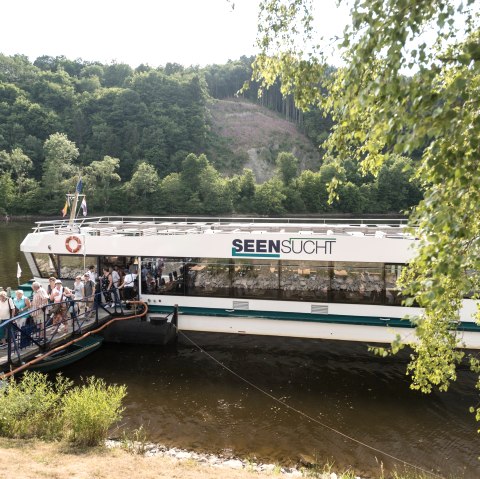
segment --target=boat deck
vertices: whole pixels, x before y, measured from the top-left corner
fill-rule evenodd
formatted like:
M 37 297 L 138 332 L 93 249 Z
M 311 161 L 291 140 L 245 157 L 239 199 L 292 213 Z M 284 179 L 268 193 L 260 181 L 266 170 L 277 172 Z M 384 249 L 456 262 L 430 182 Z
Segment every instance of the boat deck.
M 303 235 L 307 236 L 316 234 L 329 235 L 339 235 L 414 238 L 407 228 L 406 219 L 350 219 L 316 218 L 293 219 L 289 218 L 271 218 L 267 221 L 263 218 L 211 218 L 163 217 L 94 217 L 77 219 L 73 224 L 66 220 L 44 221 L 36 223 L 35 233 L 49 232 L 60 235 L 85 234 L 92 236 L 154 236 L 158 235 L 223 234 L 241 233 L 258 234 L 281 233 Z

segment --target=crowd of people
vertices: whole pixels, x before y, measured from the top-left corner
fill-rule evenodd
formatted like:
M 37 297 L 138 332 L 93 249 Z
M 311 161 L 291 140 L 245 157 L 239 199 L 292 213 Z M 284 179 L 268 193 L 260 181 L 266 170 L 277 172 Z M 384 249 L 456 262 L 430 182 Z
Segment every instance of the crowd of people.
M 20 349 L 28 346 L 31 342 L 30 335 L 37 331 L 39 339 L 44 339 L 45 327 L 50 326 L 56 327 L 60 333 L 68 332 L 67 322 L 70 317 L 73 321 L 80 315 L 89 318 L 95 316 L 95 310 L 99 304 L 112 308 L 120 301 L 127 301 L 126 309 L 130 308 L 128 302 L 135 298 L 138 290 L 137 275 L 128 269 L 121 271 L 116 267 L 104 267 L 102 276 L 97 276 L 96 267 L 92 264 L 85 273 L 76 276 L 72 287 L 64 286 L 62 280 L 52 276 L 48 281 L 47 290 L 38 282 L 32 282 L 32 289 L 33 293 L 31 300 L 25 295 L 23 290 L 17 290 L 13 298 L 0 287 L 0 324 L 16 316 L 21 316 L 14 321 L 20 333 Z M 0 348 L 6 347 L 6 328 L 0 328 Z M 29 310 L 30 314 L 21 315 Z

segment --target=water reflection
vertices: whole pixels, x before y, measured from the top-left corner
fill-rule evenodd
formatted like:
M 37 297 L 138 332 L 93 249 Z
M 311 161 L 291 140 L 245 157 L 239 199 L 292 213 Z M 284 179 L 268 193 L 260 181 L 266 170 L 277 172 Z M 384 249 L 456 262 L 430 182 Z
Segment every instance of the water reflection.
M 31 279 L 31 273 L 24 256 L 20 251 L 19 245 L 28 233 L 32 231 L 33 222 L 12 222 L 6 223 L 0 220 L 0 286 L 5 287 L 9 286 L 14 290 L 17 285 L 17 279 L 16 275 L 17 269 L 17 262 L 19 262 L 22 270 L 21 282 L 25 282 Z
M 447 393 L 426 396 L 410 390 L 408 379 L 405 375 L 406 357 L 394 360 L 375 358 L 361 345 L 351 343 L 293 339 L 236 336 L 189 333 L 191 337 L 216 359 L 260 388 L 308 415 L 365 443 L 410 462 L 446 475 L 455 474 L 464 477 L 478 477 L 480 469 L 477 459 L 479 442 L 474 419 L 467 409 L 479 400 L 474 391 L 474 376 L 465 370 L 460 372 L 460 381 Z M 333 460 L 340 467 L 352 466 L 358 472 L 379 471 L 378 460 L 390 467 L 394 464 L 392 460 L 332 432 L 282 406 L 220 366 L 184 339 L 180 339 L 177 349 L 166 351 L 156 347 L 107 345 L 92 356 L 64 371 L 70 377 L 97 375 L 109 381 L 128 385 L 125 416 L 126 426 L 132 429 L 143 425 L 150 440 L 173 446 L 213 452 L 220 451 L 271 462 L 296 463 L 302 455 L 322 461 Z

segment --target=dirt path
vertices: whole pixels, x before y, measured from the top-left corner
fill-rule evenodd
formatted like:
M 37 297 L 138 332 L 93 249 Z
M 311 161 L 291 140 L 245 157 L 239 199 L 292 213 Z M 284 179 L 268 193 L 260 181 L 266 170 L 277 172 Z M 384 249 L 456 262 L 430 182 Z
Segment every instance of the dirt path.
M 156 479 L 164 478 L 199 479 L 246 479 L 264 477 L 275 477 L 273 474 L 260 474 L 243 470 L 203 465 L 191 460 L 181 461 L 162 456 L 147 457 L 131 454 L 121 449 L 109 449 L 101 448 L 79 451 L 60 443 L 45 443 L 37 441 L 27 441 L 0 439 L 0 479 L 14 478 L 21 479 Z

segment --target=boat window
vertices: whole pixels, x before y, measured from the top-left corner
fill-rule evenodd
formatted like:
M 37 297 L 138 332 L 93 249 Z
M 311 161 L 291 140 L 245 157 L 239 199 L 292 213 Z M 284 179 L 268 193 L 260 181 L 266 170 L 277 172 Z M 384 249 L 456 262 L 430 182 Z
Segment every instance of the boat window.
M 320 262 L 291 260 L 292 261 L 282 261 L 280 287 L 282 291 L 282 299 L 289 300 L 301 300 L 327 302 L 331 281 L 331 269 L 328 262 Z
M 142 258 L 141 269 L 141 280 L 142 284 L 141 289 L 144 294 L 158 294 L 183 295 L 185 291 L 184 268 L 185 262 L 184 258 L 150 257 Z
M 405 265 L 399 264 L 385 264 L 385 287 L 386 291 L 385 304 L 390 305 L 401 305 L 404 298 L 396 284 L 403 269 Z
M 216 296 L 225 297 L 231 295 L 231 290 L 233 262 L 234 261 L 227 259 L 197 258 L 193 258 L 185 264 L 186 282 L 186 294 L 198 296 Z
M 63 279 L 75 279 L 76 275 L 81 275 L 85 272 L 92 260 L 91 259 L 87 260 L 84 256 L 64 255 L 66 256 L 59 256 L 59 262 L 60 272 L 59 277 Z
M 103 267 L 116 267 L 118 271 L 122 272 L 126 269 L 128 269 L 133 273 L 137 274 L 138 266 L 138 260 L 136 257 L 128 256 L 104 256 L 100 258 L 100 272 Z M 87 262 L 87 268 L 89 264 L 96 264 L 96 259 L 94 262 L 90 263 Z
M 279 277 L 279 260 L 257 259 L 236 259 L 234 265 L 232 276 L 232 291 L 234 297 L 269 299 L 279 299 L 280 286 Z
M 402 297 L 395 285 L 404 265 L 394 264 L 347 262 L 333 262 L 238 258 L 189 258 L 167 257 L 145 257 L 141 262 L 142 293 L 146 294 L 202 296 L 301 301 L 367 304 L 401 305 Z
M 47 278 L 51 276 L 57 276 L 58 266 L 56 255 L 52 254 L 40 253 L 32 253 L 35 263 L 42 278 Z
M 334 262 L 331 286 L 331 297 L 334 302 L 382 304 L 384 299 L 385 294 L 384 265 L 379 263 L 372 263 Z

